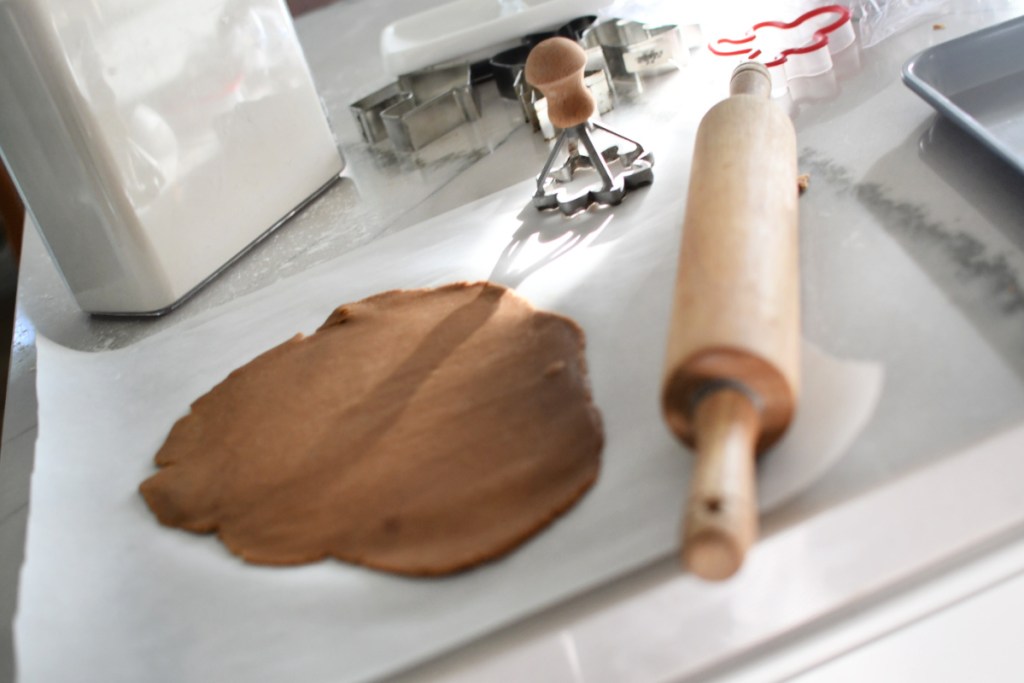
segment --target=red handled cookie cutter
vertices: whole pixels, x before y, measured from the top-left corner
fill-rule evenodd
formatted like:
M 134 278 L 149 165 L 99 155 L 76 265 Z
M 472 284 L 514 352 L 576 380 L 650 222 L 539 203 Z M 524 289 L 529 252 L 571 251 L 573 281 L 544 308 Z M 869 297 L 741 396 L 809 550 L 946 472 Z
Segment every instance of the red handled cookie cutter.
M 785 87 L 788 79 L 822 74 L 833 68 L 832 55 L 850 46 L 856 39 L 849 8 L 839 5 L 828 5 L 806 12 L 792 22 L 768 21 L 755 24 L 749 34 L 739 39 L 721 38 L 709 44 L 709 49 L 713 54 L 726 57 L 739 56 L 744 59 L 762 61 L 769 69 L 776 89 Z

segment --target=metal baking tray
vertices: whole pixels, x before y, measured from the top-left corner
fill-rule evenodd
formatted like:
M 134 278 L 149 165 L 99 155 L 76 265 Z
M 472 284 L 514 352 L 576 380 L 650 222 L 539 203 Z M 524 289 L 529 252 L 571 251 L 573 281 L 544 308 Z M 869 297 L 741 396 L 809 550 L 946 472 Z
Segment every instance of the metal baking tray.
M 1024 63 L 1019 56 L 1020 46 L 1024 40 L 1024 16 L 1009 21 L 951 40 L 923 51 L 906 62 L 902 70 L 903 80 L 908 86 L 938 110 L 1024 174 Z

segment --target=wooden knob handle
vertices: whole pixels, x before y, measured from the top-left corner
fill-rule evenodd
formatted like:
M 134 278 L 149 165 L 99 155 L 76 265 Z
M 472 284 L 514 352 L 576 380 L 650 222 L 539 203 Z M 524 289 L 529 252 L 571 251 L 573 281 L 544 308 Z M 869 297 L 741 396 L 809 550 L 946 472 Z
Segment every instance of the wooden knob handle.
M 527 82 L 540 91 L 548 101 L 548 116 L 554 126 L 565 129 L 584 123 L 594 114 L 596 106 L 593 96 L 584 84 L 584 71 L 587 59 L 584 49 L 574 41 L 563 37 L 552 37 L 536 45 L 528 56 L 524 71 Z
M 693 573 L 707 580 L 722 580 L 734 574 L 742 564 L 746 551 L 757 536 L 757 518 L 755 472 L 755 449 L 760 427 L 759 413 L 746 394 L 725 385 L 701 399 L 695 410 L 694 427 L 696 439 L 697 459 L 684 518 L 683 545 L 683 563 Z

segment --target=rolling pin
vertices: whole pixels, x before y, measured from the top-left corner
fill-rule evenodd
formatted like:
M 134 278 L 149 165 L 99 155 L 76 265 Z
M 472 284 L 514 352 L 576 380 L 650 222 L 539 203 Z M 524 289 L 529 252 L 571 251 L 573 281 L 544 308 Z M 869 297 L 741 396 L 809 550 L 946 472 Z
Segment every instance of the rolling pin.
M 682 562 L 690 571 L 707 580 L 722 580 L 737 572 L 758 531 L 754 457 L 780 438 L 793 417 L 798 398 L 800 350 L 796 134 L 787 115 L 770 101 L 771 79 L 765 66 L 749 61 L 732 72 L 729 97 L 713 107 L 702 120 L 696 138 L 668 341 L 662 399 L 664 416 L 672 431 L 695 450 L 696 460 L 684 514 Z

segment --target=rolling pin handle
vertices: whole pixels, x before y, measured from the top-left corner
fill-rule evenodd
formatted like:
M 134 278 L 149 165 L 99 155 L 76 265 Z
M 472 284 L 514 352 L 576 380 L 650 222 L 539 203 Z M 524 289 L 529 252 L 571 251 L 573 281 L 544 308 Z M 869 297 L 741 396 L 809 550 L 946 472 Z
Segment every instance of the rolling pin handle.
M 553 37 L 538 43 L 529 54 L 523 72 L 528 83 L 539 90 L 548 101 L 548 117 L 554 126 L 565 129 L 586 123 L 596 109 L 596 102 L 584 82 L 584 72 L 587 60 L 586 53 L 580 45 L 574 41 L 563 37 Z
M 694 423 L 697 457 L 684 519 L 682 560 L 685 567 L 703 579 L 722 580 L 734 574 L 742 564 L 746 551 L 756 538 L 758 525 L 755 480 L 755 447 L 760 429 L 760 415 L 752 399 L 742 390 L 726 385 L 703 397 L 695 408 Z
M 772 90 L 772 79 L 768 70 L 762 63 L 751 61 L 742 63 L 734 69 L 730 82 L 730 95 L 739 95 L 746 94 L 770 98 Z

